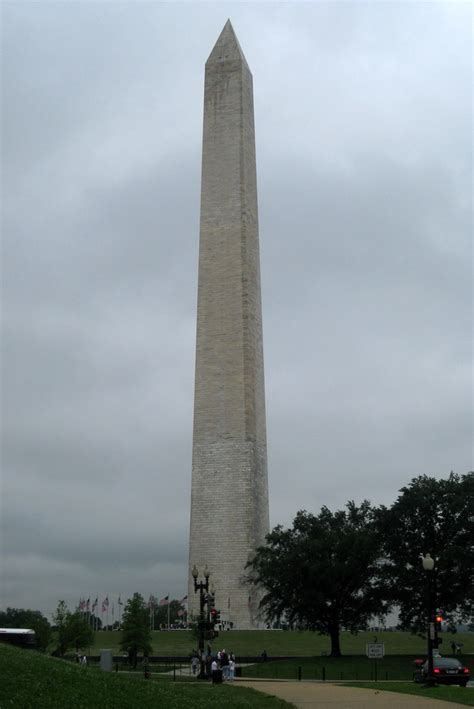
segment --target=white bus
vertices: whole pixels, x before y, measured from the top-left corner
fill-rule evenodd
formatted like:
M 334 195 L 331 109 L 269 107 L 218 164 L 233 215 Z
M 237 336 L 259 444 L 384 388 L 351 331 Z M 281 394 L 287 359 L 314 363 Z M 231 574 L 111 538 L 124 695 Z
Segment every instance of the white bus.
M 31 629 L 19 628 L 0 628 L 0 642 L 6 643 L 26 648 L 36 648 L 36 638 L 35 631 Z

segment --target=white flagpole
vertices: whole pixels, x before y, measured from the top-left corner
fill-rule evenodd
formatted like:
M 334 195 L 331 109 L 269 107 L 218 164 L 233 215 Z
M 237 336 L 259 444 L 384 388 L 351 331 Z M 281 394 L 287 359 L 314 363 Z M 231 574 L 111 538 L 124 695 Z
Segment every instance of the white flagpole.
M 168 628 L 168 632 L 170 629 L 170 594 L 168 594 Z

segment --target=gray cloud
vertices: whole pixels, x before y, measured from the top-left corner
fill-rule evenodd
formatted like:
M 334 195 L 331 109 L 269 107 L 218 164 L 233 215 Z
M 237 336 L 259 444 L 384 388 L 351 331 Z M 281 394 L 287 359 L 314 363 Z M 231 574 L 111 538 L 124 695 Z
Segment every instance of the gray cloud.
M 259 4 L 13 3 L 3 4 L 2 109 L 3 204 L 2 493 L 2 603 L 52 610 L 60 596 L 73 605 L 80 595 L 185 592 L 190 482 L 202 115 L 203 65 L 226 19 L 230 16 L 254 75 L 261 244 L 271 512 L 272 523 L 289 523 L 298 508 L 340 507 L 350 498 L 391 503 L 399 488 L 420 472 L 440 475 L 472 468 L 471 131 L 470 7 L 462 4 L 263 3 Z

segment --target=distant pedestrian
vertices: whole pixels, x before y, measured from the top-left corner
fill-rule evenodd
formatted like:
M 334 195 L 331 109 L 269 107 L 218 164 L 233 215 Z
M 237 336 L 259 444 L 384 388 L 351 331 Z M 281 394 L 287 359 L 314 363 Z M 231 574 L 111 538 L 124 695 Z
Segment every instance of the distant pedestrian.
M 83 656 L 81 660 L 81 664 L 86 665 L 87 665 L 87 659 L 86 655 L 83 655 Z
M 220 654 L 220 663 L 223 673 L 223 679 L 226 680 L 228 679 L 229 671 L 229 657 L 225 649 L 223 649 Z
M 456 645 L 453 640 L 453 642 L 451 642 L 451 647 L 453 655 L 454 654 L 456 654 Z
M 264 662 L 266 662 L 268 656 L 266 650 L 264 649 L 261 655 L 263 663 Z
M 229 681 L 233 681 L 235 676 L 235 662 L 233 659 L 229 659 L 228 674 L 228 679 Z
M 191 666 L 193 675 L 195 675 L 197 671 L 198 663 L 198 658 L 195 654 L 192 658 L 191 662 Z

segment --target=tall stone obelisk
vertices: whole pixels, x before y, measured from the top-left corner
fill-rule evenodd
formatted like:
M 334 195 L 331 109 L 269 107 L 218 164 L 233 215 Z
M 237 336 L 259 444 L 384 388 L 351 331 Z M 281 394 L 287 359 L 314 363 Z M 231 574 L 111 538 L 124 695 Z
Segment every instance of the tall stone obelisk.
M 264 542 L 269 526 L 264 380 L 258 228 L 255 144 L 252 76 L 233 29 L 228 20 L 206 63 L 205 80 L 196 359 L 188 599 L 190 613 L 198 613 L 199 603 L 194 591 L 191 571 L 194 563 L 201 572 L 207 564 L 216 590 L 216 603 L 222 618 L 233 622 L 236 629 L 257 627 L 258 594 L 242 584 L 246 564 L 253 550 Z

